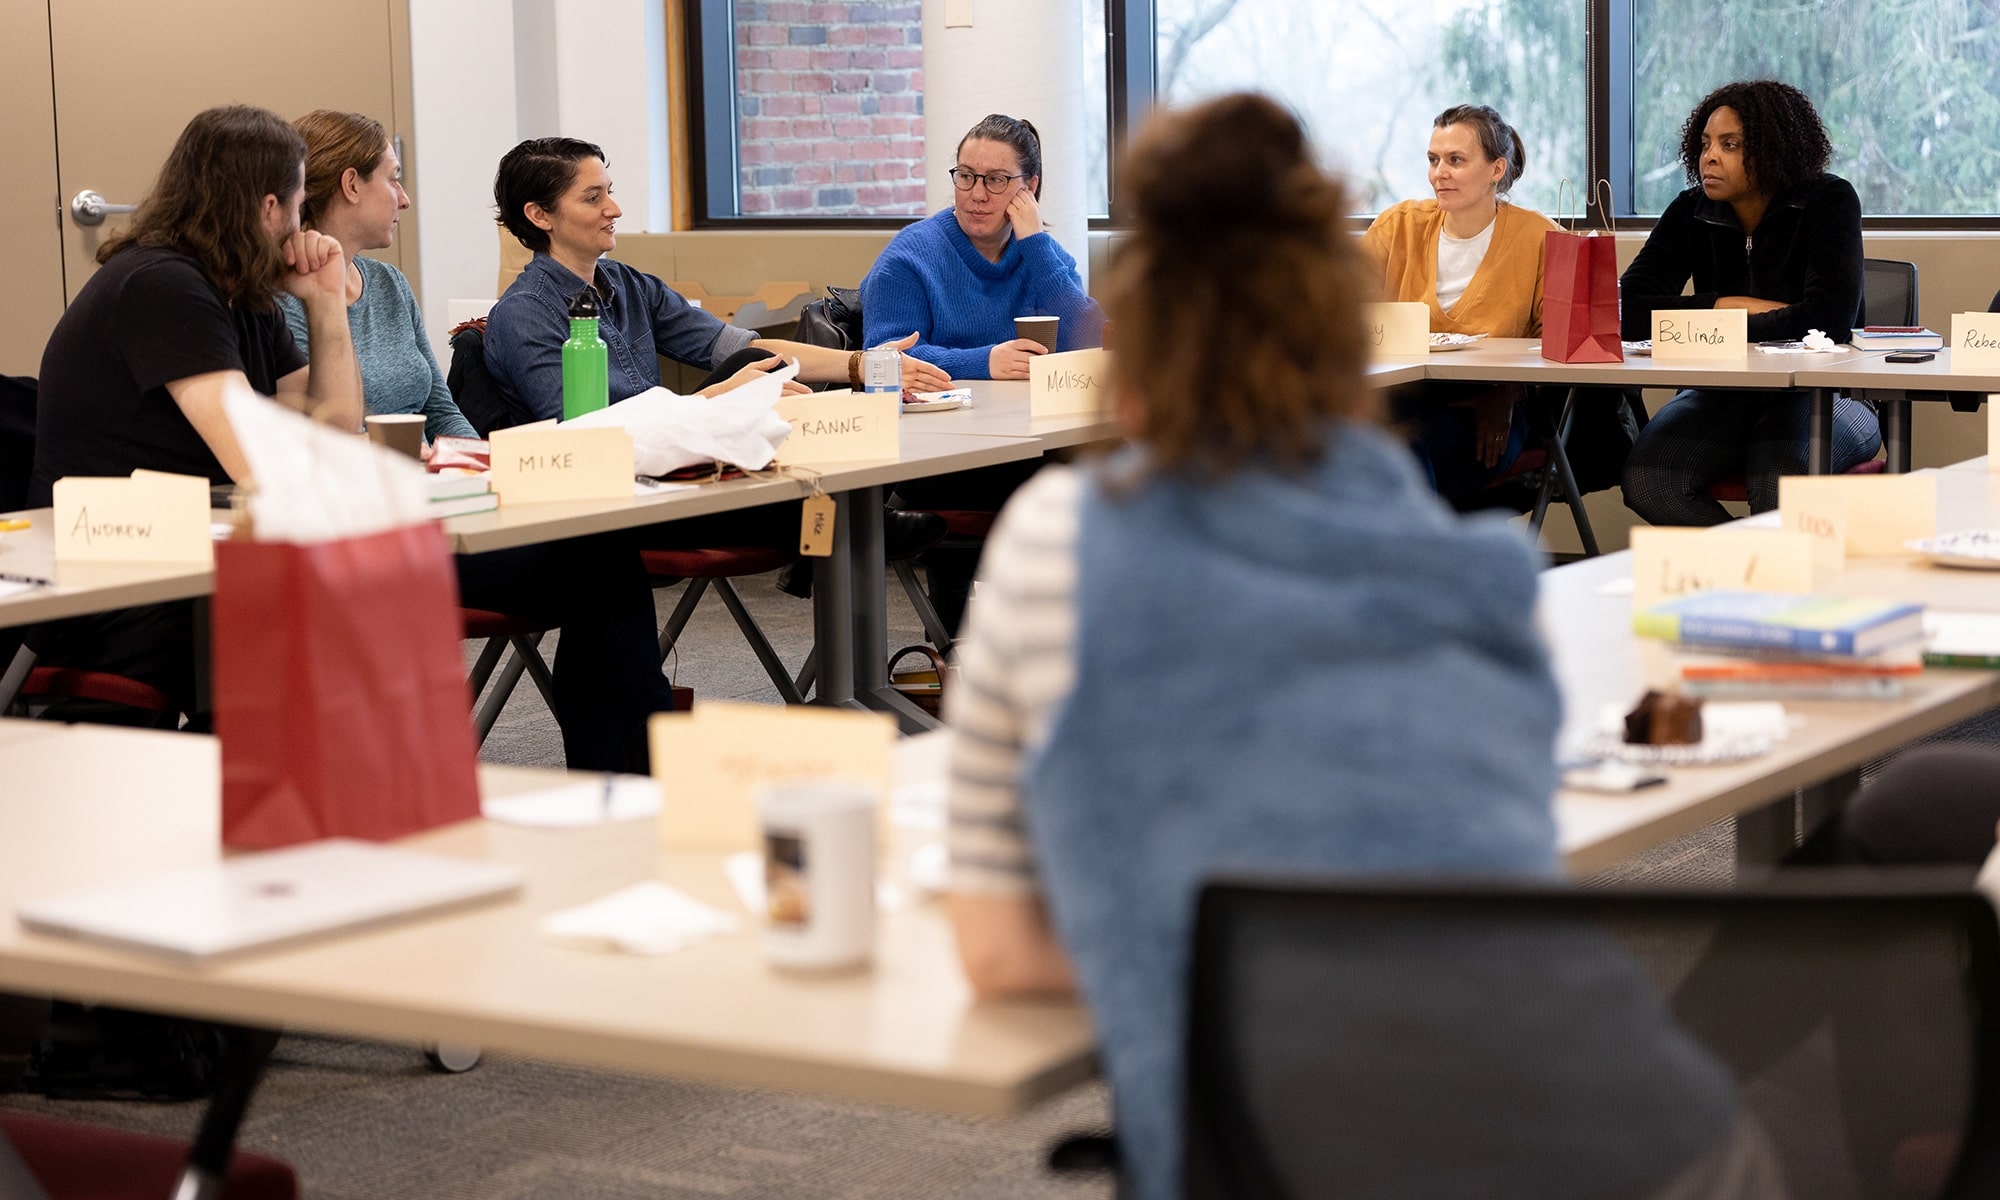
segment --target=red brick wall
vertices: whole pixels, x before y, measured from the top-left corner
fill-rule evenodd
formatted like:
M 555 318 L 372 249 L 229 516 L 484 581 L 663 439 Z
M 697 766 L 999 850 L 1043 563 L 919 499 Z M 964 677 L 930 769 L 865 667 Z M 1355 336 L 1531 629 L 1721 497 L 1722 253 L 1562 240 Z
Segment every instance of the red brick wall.
M 924 215 L 923 163 L 921 5 L 916 0 L 739 0 L 735 7 L 740 171 L 740 216 Z

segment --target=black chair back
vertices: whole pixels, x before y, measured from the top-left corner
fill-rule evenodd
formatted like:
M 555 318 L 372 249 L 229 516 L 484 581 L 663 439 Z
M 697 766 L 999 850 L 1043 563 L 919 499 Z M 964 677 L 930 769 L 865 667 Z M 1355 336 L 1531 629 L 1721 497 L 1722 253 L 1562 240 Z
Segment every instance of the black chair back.
M 481 438 L 488 437 L 492 431 L 531 422 L 534 416 L 502 391 L 485 366 L 483 350 L 485 320 L 479 319 L 464 324 L 453 330 L 450 337 L 451 361 L 447 377 L 447 385 L 456 404 Z
M 1963 1197 L 2000 1195 L 2000 1127 L 1993 1088 L 2000 1046 L 2000 924 L 1963 877 L 1838 875 L 1725 893 L 1633 892 L 1550 886 L 1392 888 L 1222 881 L 1202 894 L 1193 956 L 1186 1106 L 1186 1195 L 1193 1197 L 1485 1198 L 1495 1200 L 1601 1197 Z
M 1918 277 L 1916 264 L 1907 261 L 1866 258 L 1864 262 L 1864 292 L 1861 311 L 1861 324 L 1914 326 L 1918 323 Z

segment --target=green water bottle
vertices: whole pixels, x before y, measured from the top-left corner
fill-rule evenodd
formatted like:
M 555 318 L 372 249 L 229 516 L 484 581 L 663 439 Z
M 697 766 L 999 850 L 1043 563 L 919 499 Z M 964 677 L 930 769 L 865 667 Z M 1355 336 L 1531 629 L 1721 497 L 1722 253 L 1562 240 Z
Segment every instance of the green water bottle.
M 562 347 L 562 417 L 567 420 L 608 407 L 608 354 L 606 344 L 599 335 L 598 309 L 594 290 L 587 287 L 573 301 L 569 309 L 570 335 Z

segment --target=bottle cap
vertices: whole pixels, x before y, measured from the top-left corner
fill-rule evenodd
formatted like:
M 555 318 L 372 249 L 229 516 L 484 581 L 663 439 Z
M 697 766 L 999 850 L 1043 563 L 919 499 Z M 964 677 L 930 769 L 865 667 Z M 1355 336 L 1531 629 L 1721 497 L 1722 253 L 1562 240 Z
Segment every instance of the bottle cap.
M 573 299 L 568 314 L 571 319 L 586 318 L 597 318 L 599 314 L 597 297 L 594 288 L 587 286 Z

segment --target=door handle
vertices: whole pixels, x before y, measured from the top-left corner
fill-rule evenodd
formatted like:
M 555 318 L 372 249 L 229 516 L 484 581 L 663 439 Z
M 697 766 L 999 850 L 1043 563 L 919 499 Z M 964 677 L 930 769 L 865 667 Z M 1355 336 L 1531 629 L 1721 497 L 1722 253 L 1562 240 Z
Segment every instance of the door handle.
M 107 203 L 102 196 L 94 191 L 87 189 L 78 193 L 72 200 L 69 207 L 73 221 L 79 226 L 90 227 L 101 225 L 107 215 L 132 213 L 138 209 L 136 205 Z

